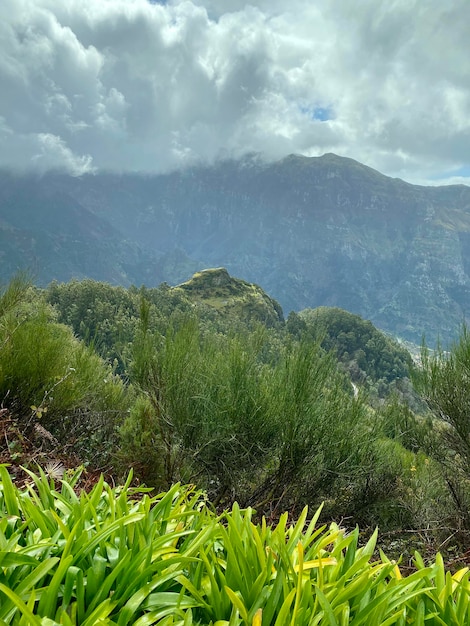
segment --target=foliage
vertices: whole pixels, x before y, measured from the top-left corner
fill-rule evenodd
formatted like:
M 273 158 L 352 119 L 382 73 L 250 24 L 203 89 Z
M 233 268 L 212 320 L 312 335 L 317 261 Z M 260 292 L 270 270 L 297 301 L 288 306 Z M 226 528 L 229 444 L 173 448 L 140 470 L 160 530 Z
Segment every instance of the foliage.
M 122 427 L 120 456 L 123 467 L 131 465 L 142 478 L 161 488 L 167 488 L 176 480 L 196 481 L 207 489 L 215 503 L 240 500 L 262 508 L 286 506 L 299 511 L 306 502 L 316 506 L 326 497 L 338 507 L 341 492 L 350 507 L 367 496 L 370 504 L 376 496 L 369 488 L 372 473 L 380 485 L 379 464 L 371 452 L 376 436 L 363 395 L 354 396 L 350 387 L 344 385 L 344 376 L 338 372 L 333 355 L 324 352 L 319 343 L 307 339 L 297 342 L 278 343 L 275 355 L 268 349 L 274 338 L 262 327 L 249 333 L 226 335 L 202 332 L 197 319 L 189 318 L 178 326 L 170 326 L 164 338 L 151 332 L 146 323 L 147 315 L 144 310 L 141 331 L 134 344 L 134 359 L 130 370 L 131 378 L 147 398 L 136 405 Z
M 108 284 L 87 279 L 85 280 L 59 284 L 54 281 L 46 290 L 47 301 L 53 305 L 58 315 L 58 321 L 71 327 L 76 336 L 91 344 L 98 350 L 102 357 L 115 364 L 120 373 L 125 373 L 125 366 L 126 354 L 137 328 L 139 317 L 139 299 L 137 295 L 121 287 L 114 287 Z
M 117 372 L 125 377 L 132 350 L 132 344 L 138 332 L 142 301 L 146 302 L 149 327 L 165 335 L 168 324 L 195 312 L 207 328 L 226 331 L 234 325 L 243 328 L 260 323 L 270 326 L 279 326 L 284 318 L 279 305 L 260 288 L 244 281 L 230 277 L 224 269 L 201 272 L 182 285 L 172 288 L 164 283 L 157 288 L 150 289 L 133 287 L 126 289 L 88 279 L 66 283 L 52 283 L 45 292 L 47 300 L 57 312 L 58 321 L 71 326 L 76 336 L 94 346 L 101 356 L 114 365 Z
M 73 475 L 64 481 L 59 489 L 41 472 L 39 476 L 31 474 L 32 481 L 24 492 L 13 486 L 5 467 L 0 467 L 1 484 L 0 499 L 0 531 L 2 574 L 0 578 L 0 617 L 3 624 L 84 624 L 154 624 L 170 613 L 174 618 L 183 616 L 187 608 L 199 605 L 198 601 L 184 595 L 184 588 L 178 581 L 212 531 L 214 523 L 201 508 L 201 495 L 175 485 L 170 492 L 152 498 L 129 488 L 130 478 L 123 487 L 113 489 L 101 479 L 89 493 L 76 494 L 73 488 L 79 476 Z
M 299 500 L 309 502 L 316 496 L 316 503 L 341 484 L 356 485 L 367 465 L 365 461 L 365 446 L 371 434 L 368 429 L 365 413 L 365 404 L 362 396 L 354 397 L 351 390 L 344 391 L 343 378 L 336 369 L 336 363 L 332 355 L 324 352 L 318 343 L 305 339 L 300 342 L 287 346 L 273 370 L 269 395 L 271 402 L 268 420 L 274 424 L 275 432 L 271 455 L 276 462 L 257 492 L 266 501 L 276 501 L 285 496 L 292 507 Z
M 461 461 L 466 472 L 470 475 L 470 422 L 468 418 L 470 411 L 470 395 L 468 386 L 470 369 L 470 336 L 468 329 L 464 326 L 459 342 L 454 344 L 449 353 L 444 352 L 441 347 L 432 353 L 424 344 L 421 355 L 421 367 L 415 370 L 414 382 L 423 395 L 433 413 L 443 421 L 447 427 L 442 429 L 442 434 L 449 446 L 458 456 Z
M 56 322 L 51 308 L 26 284 L 17 279 L 5 290 L 0 299 L 0 394 L 2 406 L 21 429 L 23 435 L 30 438 L 36 435 L 38 423 L 52 439 L 57 438 L 72 451 L 83 455 L 83 461 L 93 458 L 100 462 L 108 455 L 115 439 L 116 425 L 127 408 L 124 385 L 93 351 L 75 339 L 70 328 Z
M 379 527 L 392 533 L 404 529 L 425 528 L 430 542 L 450 548 L 466 537 L 460 532 L 467 515 L 469 478 L 460 449 L 448 443 L 452 430 L 448 424 L 415 414 L 419 404 L 407 405 L 406 377 L 393 381 L 395 366 L 401 376 L 406 359 L 393 344 L 360 318 L 335 309 L 290 314 L 284 326 L 280 321 L 270 328 L 239 308 L 251 287 L 214 269 L 176 289 L 164 284 L 155 289 L 114 287 L 92 281 L 53 284 L 44 292 L 32 289 L 27 280 L 18 276 L 0 295 L 0 390 L 3 402 L 0 411 L 1 453 L 4 459 L 30 463 L 36 452 L 75 453 L 80 461 L 112 472 L 115 479 L 126 474 L 131 466 L 140 480 L 159 489 L 169 489 L 175 481 L 191 482 L 207 490 L 208 498 L 219 508 L 237 501 L 275 519 L 285 507 L 298 516 L 305 503 L 314 508 L 324 501 L 324 513 L 330 519 L 342 519 L 349 526 Z M 359 357 L 366 360 L 367 371 L 357 365 Z M 37 436 L 40 427 L 49 439 Z
M 413 382 L 426 401 L 436 421 L 435 427 L 421 443 L 433 457 L 441 463 L 446 481 L 455 503 L 463 517 L 466 525 L 470 527 L 470 500 L 468 496 L 468 489 L 470 485 L 470 395 L 469 384 L 470 362 L 470 333 L 465 325 L 458 340 L 447 353 L 439 345 L 436 351 L 430 351 L 424 343 L 421 354 L 421 367 L 414 369 Z
M 406 361 L 395 345 L 361 319 L 336 309 L 289 315 L 285 327 L 269 328 L 242 320 L 234 310 L 219 310 L 215 304 L 216 291 L 235 290 L 238 298 L 245 287 L 229 277 L 211 291 L 209 278 L 220 280 L 216 270 L 201 281 L 188 281 L 188 289 L 161 286 L 157 289 L 123 289 L 89 281 L 50 286 L 48 300 L 54 301 L 60 320 L 68 319 L 81 337 L 94 337 L 92 344 L 103 355 L 118 361 L 118 370 L 139 394 L 120 430 L 120 442 L 115 451 L 122 473 L 132 466 L 140 479 L 161 489 L 170 487 L 175 480 L 192 481 L 206 488 L 214 502 L 227 504 L 236 499 L 274 513 L 284 506 L 299 511 L 305 502 L 315 507 L 325 499 L 325 509 L 331 517 L 345 516 L 358 522 L 390 528 L 422 522 L 424 511 L 435 505 L 433 520 L 443 519 L 448 502 L 435 482 L 415 491 L 422 494 L 417 502 L 409 489 L 408 470 L 417 461 L 406 456 L 406 447 L 416 456 L 432 435 L 432 425 L 415 415 L 403 400 L 409 397 L 401 388 L 384 405 L 372 410 L 360 387 L 361 376 L 372 394 L 390 392 L 394 365 L 402 375 Z M 375 369 L 356 377 L 353 357 L 361 345 Z M 333 348 L 334 333 L 344 341 Z M 344 374 L 338 372 L 338 349 Z M 350 373 L 355 381 L 355 393 L 349 378 Z M 332 325 L 327 333 L 326 320 Z
M 196 320 L 189 318 L 178 327 L 170 326 L 165 338 L 152 334 L 146 326 L 144 317 L 142 329 L 134 345 L 134 358 L 131 369 L 132 380 L 146 394 L 147 402 L 141 406 L 148 414 L 141 437 L 152 441 L 155 448 L 161 450 L 162 467 L 161 486 L 167 486 L 182 476 L 193 479 L 197 475 L 206 477 L 207 484 L 211 479 L 221 494 L 232 489 L 239 475 L 252 471 L 253 465 L 261 466 L 266 455 L 272 430 L 266 418 L 267 389 L 264 381 L 266 369 L 259 361 L 259 354 L 265 340 L 262 330 L 247 337 L 216 335 L 203 335 Z M 121 430 L 123 439 L 122 454 L 129 461 L 148 463 L 144 452 L 136 457 L 133 442 L 134 433 L 143 414 L 131 414 Z
M 355 382 L 367 382 L 376 385 L 379 397 L 385 395 L 391 383 L 399 379 L 407 377 L 411 361 L 409 353 L 395 342 L 376 329 L 371 322 L 363 319 L 359 316 L 338 308 L 318 307 L 320 308 L 303 310 L 299 315 L 299 321 L 292 319 L 289 325 L 298 332 L 300 323 L 304 323 L 305 332 L 309 332 L 321 338 L 322 345 L 326 351 L 333 350 L 339 360 L 345 367 Z
M 320 509 L 307 524 L 307 508 L 292 526 L 284 513 L 276 526 L 252 522 L 253 510 L 242 510 L 237 506 L 218 517 L 206 509 L 201 494 L 175 484 L 170 491 L 154 496 L 129 489 L 130 476 L 124 487 L 112 488 L 101 479 L 89 493 L 74 493 L 79 474 L 71 475 L 58 487 L 43 474 L 31 475 L 31 482 L 23 491 L 14 486 L 4 465 L 0 469 L 0 556 L 2 568 L 0 579 L 0 618 L 4 624 L 38 626 L 71 625 L 192 625 L 295 626 L 343 624 L 430 624 L 462 625 L 470 620 L 470 590 L 468 566 L 452 575 L 446 571 L 440 554 L 427 567 L 418 553 L 414 556 L 416 572 L 405 578 L 398 565 L 383 554 L 375 558 L 377 531 L 360 547 L 358 530 L 348 534 L 337 525 L 317 526 Z
M 417 452 L 421 449 L 426 448 L 425 442 L 431 435 L 433 426 L 429 416 L 424 417 L 418 416 L 412 411 L 408 405 L 401 400 L 397 393 L 393 393 L 381 407 L 377 412 L 377 418 L 380 422 L 381 430 L 384 436 L 397 441 L 407 449 L 413 452 Z

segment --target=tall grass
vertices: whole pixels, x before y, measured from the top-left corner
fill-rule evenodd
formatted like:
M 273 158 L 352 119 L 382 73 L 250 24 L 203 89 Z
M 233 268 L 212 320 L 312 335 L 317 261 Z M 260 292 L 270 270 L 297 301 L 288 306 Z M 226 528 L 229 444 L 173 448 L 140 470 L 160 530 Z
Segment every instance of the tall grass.
M 428 566 L 417 553 L 415 561 L 416 572 L 403 578 L 398 565 L 376 551 L 377 532 L 363 546 L 359 546 L 359 531 L 348 534 L 336 525 L 318 526 L 319 510 L 310 521 L 306 508 L 295 524 L 289 524 L 285 513 L 275 527 L 253 521 L 253 510 L 241 510 L 238 506 L 218 517 L 207 509 L 202 493 L 176 485 L 157 496 L 130 488 L 130 477 L 123 487 L 110 487 L 102 478 L 89 493 L 75 491 L 79 473 L 71 474 L 57 486 L 42 471 L 37 475 L 30 473 L 30 483 L 22 490 L 14 485 L 5 466 L 0 466 L 0 624 L 63 626 L 102 624 L 115 625 L 223 625 L 277 626 L 426 624 L 464 625 L 470 622 L 470 588 L 468 567 L 452 575 L 446 572 L 440 555 Z

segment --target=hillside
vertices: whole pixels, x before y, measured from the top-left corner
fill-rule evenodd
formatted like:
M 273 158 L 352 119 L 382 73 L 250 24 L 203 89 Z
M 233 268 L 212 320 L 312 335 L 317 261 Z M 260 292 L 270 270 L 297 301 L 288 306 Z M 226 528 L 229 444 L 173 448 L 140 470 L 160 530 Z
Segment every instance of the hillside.
M 408 376 L 411 363 L 411 357 L 407 350 L 402 347 L 375 328 L 371 322 L 339 308 L 320 307 L 314 310 L 308 309 L 300 312 L 299 317 L 304 322 L 307 329 L 321 337 L 324 349 L 333 351 L 340 362 L 345 366 L 353 381 L 363 382 L 368 378 L 374 381 L 382 380 L 388 383 Z
M 275 520 L 282 508 L 297 516 L 307 504 L 314 510 L 323 502 L 324 519 L 345 519 L 348 526 L 379 526 L 390 535 L 394 550 L 412 552 L 418 547 L 446 545 L 447 559 L 467 551 L 468 495 L 468 449 L 464 426 L 469 348 L 468 333 L 450 360 L 441 352 L 424 353 L 422 376 L 412 376 L 418 386 L 413 397 L 407 376 L 409 356 L 367 321 L 343 310 L 323 308 L 290 314 L 284 323 L 278 305 L 256 285 L 231 277 L 223 267 L 200 272 L 179 287 L 127 288 L 89 280 L 50 284 L 47 290 L 36 289 L 19 277 L 0 293 L 0 389 L 3 400 L 0 415 L 0 461 L 11 464 L 14 480 L 24 485 L 25 470 L 43 465 L 48 476 L 75 475 L 72 468 L 85 465 L 89 485 L 101 470 L 117 485 L 132 467 L 137 480 L 161 492 L 177 482 L 203 487 L 213 507 L 229 506 L 235 501 Z M 403 536 L 402 529 L 427 528 L 426 538 Z
M 355 161 L 329 154 L 316 158 L 290 156 L 276 163 L 263 163 L 255 157 L 156 176 L 98 174 L 74 178 L 51 173 L 39 179 L 2 175 L 0 193 L 2 276 L 5 281 L 18 266 L 32 267 L 41 285 L 55 278 L 60 280 L 86 276 L 125 285 L 132 283 L 155 286 L 164 281 L 174 285 L 187 281 L 193 273 L 207 267 L 226 267 L 229 273 L 259 285 L 280 303 L 286 312 L 321 306 L 340 307 L 372 321 L 376 326 L 419 344 L 423 333 L 431 344 L 439 336 L 445 340 L 456 338 L 460 324 L 470 308 L 470 189 L 464 186 L 418 187 L 383 175 Z
M 0 242 L 1 278 L 3 283 L 19 270 L 29 270 L 37 283 L 44 285 L 53 280 L 66 281 L 72 278 L 85 278 L 102 279 L 114 284 L 129 285 L 134 282 L 141 282 L 147 271 L 154 273 L 157 267 L 155 255 L 149 251 L 144 251 L 138 243 L 127 240 L 106 218 L 98 215 L 73 198 L 66 184 L 63 188 L 50 183 L 48 177 L 42 178 L 17 176 L 0 171 Z
M 59 321 L 71 327 L 76 336 L 92 344 L 107 361 L 113 363 L 117 372 L 126 376 L 126 364 L 141 323 L 143 297 L 148 303 L 147 328 L 166 334 L 169 320 L 174 320 L 179 325 L 182 321 L 195 316 L 199 318 L 207 332 L 225 333 L 240 332 L 244 334 L 262 326 L 273 331 L 279 341 L 306 340 L 320 343 L 323 349 L 333 353 L 341 369 L 354 384 L 355 389 L 364 388 L 370 396 L 371 401 L 387 397 L 391 391 L 398 388 L 409 398 L 409 368 L 411 361 L 410 354 L 368 321 L 341 309 L 324 307 L 303 310 L 298 314 L 291 312 L 285 321 L 281 306 L 259 286 L 229 275 L 225 268 L 210 268 L 196 273 L 187 281 L 173 288 L 164 283 L 158 288 L 124 288 L 90 280 L 74 281 L 67 283 L 52 283 L 45 292 L 48 302 L 54 306 Z M 280 344 L 273 341 L 273 356 L 281 350 Z

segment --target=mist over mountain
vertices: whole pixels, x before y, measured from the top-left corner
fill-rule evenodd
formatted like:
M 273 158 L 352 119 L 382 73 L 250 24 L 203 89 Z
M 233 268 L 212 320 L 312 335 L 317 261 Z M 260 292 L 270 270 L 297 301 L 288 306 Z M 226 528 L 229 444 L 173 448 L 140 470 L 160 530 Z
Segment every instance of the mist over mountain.
M 392 179 L 353 160 L 327 154 L 322 157 L 291 156 L 274 163 L 265 163 L 255 157 L 161 175 L 97 174 L 74 177 L 51 173 L 40 178 L 3 172 L 0 176 L 0 237 L 1 279 L 6 280 L 18 268 L 31 268 L 39 284 L 87 276 L 117 284 L 157 285 L 164 281 L 175 284 L 185 281 L 198 269 L 224 266 L 230 274 L 260 285 L 271 296 L 280 302 L 285 313 L 320 306 L 337 306 L 371 320 L 376 326 L 410 340 L 419 342 L 424 332 L 429 342 L 456 337 L 459 327 L 470 308 L 470 188 L 465 186 L 421 187 Z

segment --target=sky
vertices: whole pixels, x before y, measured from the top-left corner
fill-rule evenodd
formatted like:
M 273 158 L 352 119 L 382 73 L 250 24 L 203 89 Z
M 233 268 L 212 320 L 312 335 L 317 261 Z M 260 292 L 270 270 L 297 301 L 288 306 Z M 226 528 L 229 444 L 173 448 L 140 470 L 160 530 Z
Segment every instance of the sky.
M 59 168 L 76 175 L 99 170 L 163 172 L 198 163 L 207 163 L 255 152 L 272 161 L 293 153 L 315 156 L 330 152 L 356 159 L 388 175 L 421 184 L 470 183 L 470 0 L 271 0 L 170 0 L 163 2 L 144 0 L 0 0 L 0 167 L 43 172 Z

